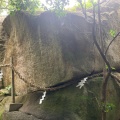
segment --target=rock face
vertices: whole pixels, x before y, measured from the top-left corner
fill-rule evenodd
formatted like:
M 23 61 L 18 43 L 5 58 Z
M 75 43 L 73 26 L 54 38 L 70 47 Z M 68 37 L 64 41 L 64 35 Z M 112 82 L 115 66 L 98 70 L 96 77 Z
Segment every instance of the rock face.
M 15 69 L 19 72 L 21 76 L 27 80 L 30 83 L 43 87 L 48 87 L 68 80 L 73 78 L 90 74 L 94 71 L 95 72 L 100 72 L 103 68 L 103 62 L 93 42 L 92 37 L 92 26 L 91 22 L 87 21 L 82 17 L 80 15 L 69 13 L 63 18 L 58 18 L 54 13 L 48 12 L 43 13 L 38 16 L 33 16 L 26 13 L 21 12 L 17 12 L 12 16 L 8 16 L 5 20 L 3 24 L 4 28 L 9 36 L 9 38 L 6 44 L 7 47 L 4 59 L 4 63 L 8 64 L 12 55 L 14 58 L 14 65 Z M 119 25 L 120 13 L 119 15 L 120 10 L 112 11 L 114 9 L 109 8 L 112 12 L 106 14 L 105 9 L 102 13 L 102 26 L 104 26 L 103 32 L 103 36 L 105 40 L 106 46 L 105 44 L 104 50 L 112 38 L 109 34 L 110 29 L 114 29 L 117 33 L 119 31 L 120 23 Z M 110 46 L 108 53 L 108 58 L 110 62 L 112 67 L 119 68 L 120 60 L 120 56 L 117 55 L 120 54 L 119 47 L 120 42 L 118 37 L 116 41 Z M 20 80 L 18 76 L 15 76 L 16 91 L 18 94 L 27 93 L 26 84 Z M 10 84 L 10 73 L 11 75 L 10 69 L 4 69 L 5 73 L 4 75 L 5 81 L 5 85 Z M 98 41 L 100 42 L 99 32 L 97 32 L 96 35 Z M 98 31 L 98 26 L 96 30 Z
M 3 61 L 5 52 L 5 43 L 8 38 L 6 32 L 5 32 L 3 27 L 2 24 L 5 18 L 4 16 L 0 16 L 0 65 Z
M 102 64 L 99 68 L 100 59 L 101 60 L 98 54 L 95 50 L 93 42 L 91 41 L 92 37 L 90 33 L 91 31 L 91 24 L 87 23 L 82 17 L 72 14 L 68 14 L 65 18 L 61 19 L 57 18 L 53 13 L 47 12 L 43 13 L 39 16 L 31 16 L 24 13 L 19 12 L 14 15 L 16 16 L 11 16 L 7 17 L 3 24 L 7 32 L 10 37 L 7 43 L 7 47 L 6 52 L 4 63 L 8 63 L 10 60 L 10 56 L 13 55 L 14 59 L 14 65 L 18 72 L 26 79 L 30 82 L 35 84 L 39 86 L 46 87 L 54 85 L 61 82 L 69 80 L 75 76 L 79 76 L 89 74 L 94 70 L 99 72 L 102 68 Z M 24 92 L 26 87 L 27 86 L 23 87 L 23 83 L 16 77 L 16 87 L 19 92 Z M 82 30 L 78 31 L 76 27 L 78 27 Z M 4 78 L 9 80 L 8 75 Z M 12 26 L 9 28 L 8 30 L 8 26 Z M 5 73 L 7 74 L 8 69 Z
M 7 41 L 5 33 L 3 29 L 2 23 L 5 17 L 2 17 L 1 15 L 0 20 L 0 62 L 1 64 L 4 58 L 4 54 L 5 46 L 4 46 L 6 39 Z
M 93 42 L 92 31 L 92 19 L 90 16 L 87 21 L 82 16 L 78 14 L 68 13 L 65 17 L 61 18 L 57 17 L 54 13 L 48 12 L 41 13 L 39 16 L 33 16 L 26 13 L 20 12 L 16 12 L 13 16 L 9 16 L 5 19 L 3 23 L 3 27 L 8 35 L 8 38 L 5 44 L 6 47 L 5 52 L 4 59 L 1 57 L 4 64 L 9 64 L 12 55 L 14 59 L 14 67 L 21 78 L 25 78 L 27 82 L 42 87 L 46 87 L 53 86 L 57 84 L 61 84 L 61 82 L 65 82 L 73 78 L 77 78 L 98 72 L 100 72 L 103 68 L 104 63 L 97 50 Z M 82 89 L 76 88 L 77 82 L 70 86 L 53 92 L 48 92 L 43 103 L 39 105 L 39 101 L 42 96 L 43 92 L 36 92 L 29 94 L 23 96 L 17 97 L 17 102 L 23 103 L 23 105 L 18 112 L 4 112 L 6 103 L 6 99 L 1 98 L 0 111 L 0 119 L 5 120 L 26 120 L 41 120 L 39 119 L 47 120 L 101 120 L 101 107 L 103 106 L 100 99 L 101 97 L 101 87 L 103 78 L 97 77 L 87 82 Z M 115 4 L 108 3 L 108 7 L 103 7 L 101 15 L 102 19 L 102 36 L 105 40 L 103 49 L 105 50 L 110 42 L 113 38 L 109 35 L 109 31 L 112 30 L 119 32 L 120 24 L 120 12 L 119 3 Z M 107 97 L 108 101 L 106 110 L 107 112 L 107 120 L 120 120 L 120 89 L 118 84 L 112 79 L 110 79 L 107 89 Z M 107 57 L 112 67 L 115 67 L 116 69 L 120 68 L 120 52 L 119 48 L 120 44 L 119 36 L 112 44 L 108 50 Z M 15 73 L 15 85 L 16 93 L 21 95 L 27 93 L 30 89 L 29 84 L 25 84 Z M 11 68 L 4 68 L 4 82 L 6 86 L 10 84 L 11 78 Z M 96 29 L 96 33 L 97 41 L 101 43 L 98 30 L 99 26 L 97 23 Z M 112 6 L 116 6 L 115 11 Z M 91 13 L 87 13 L 89 17 Z
M 2 64 L 4 58 L 5 50 L 5 43 L 7 39 L 7 36 L 3 28 L 2 23 L 5 18 L 4 16 L 0 16 L 0 64 Z M 3 86 L 3 82 L 1 78 L 0 80 L 0 88 L 4 87 Z M 0 69 L 0 74 L 1 72 L 1 67 Z
M 16 111 L 14 112 L 9 112 L 11 113 L 8 112 L 7 114 L 7 112 L 3 114 L 3 118 L 1 119 L 6 120 L 41 120 L 43 119 L 38 119 L 32 116 L 33 115 L 28 115 L 24 113 Z
M 38 119 L 45 120 L 101 120 L 101 109 L 102 105 L 100 101 L 102 80 L 104 78 L 98 77 L 87 82 L 84 87 L 80 89 L 76 87 L 77 83 L 73 85 L 63 89 L 53 92 L 47 92 L 46 96 L 42 104 L 39 104 L 39 102 L 42 97 L 43 93 L 39 92 L 36 92 L 16 98 L 16 102 L 21 103 L 22 101 L 23 105 L 18 112 L 5 112 L 3 115 L 2 120 L 40 120 Z M 107 120 L 119 120 L 120 118 L 120 88 L 113 79 L 109 79 L 109 82 L 107 92 L 107 102 L 108 108 L 105 110 L 109 111 L 107 113 Z M 0 107 L 0 108 L 4 108 L 5 105 L 3 101 Z

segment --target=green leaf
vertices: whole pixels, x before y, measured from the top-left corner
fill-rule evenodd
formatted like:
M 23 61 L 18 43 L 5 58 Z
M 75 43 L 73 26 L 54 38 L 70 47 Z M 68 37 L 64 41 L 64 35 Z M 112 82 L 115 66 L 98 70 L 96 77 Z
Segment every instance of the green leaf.
M 117 70 L 113 67 L 111 67 L 112 70 Z
M 105 67 L 108 71 L 108 66 L 106 65 L 105 66 Z M 117 70 L 113 67 L 111 67 L 112 70 Z
M 105 64 L 105 68 L 108 69 L 108 66 L 106 65 Z
M 10 84 L 9 86 L 5 87 L 5 89 L 9 91 L 12 87 Z
M 113 37 L 115 37 L 116 33 L 116 31 L 111 29 L 109 32 L 109 34 Z

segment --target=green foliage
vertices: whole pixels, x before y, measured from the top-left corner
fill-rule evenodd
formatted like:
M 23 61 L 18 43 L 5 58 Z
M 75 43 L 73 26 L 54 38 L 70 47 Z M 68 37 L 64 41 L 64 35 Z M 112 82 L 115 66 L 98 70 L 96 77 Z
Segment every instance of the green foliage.
M 85 1 L 82 2 L 83 6 L 86 6 L 86 9 L 91 8 L 93 6 L 94 0 L 93 2 L 90 0 L 86 1 L 88 2 L 83 2 Z
M 10 84 L 9 86 L 5 87 L 6 90 L 10 91 L 12 87 Z
M 74 6 L 70 8 L 67 8 L 66 10 L 74 12 L 81 8 L 80 4 L 79 3 Z
M 97 4 L 97 0 L 86 0 L 88 1 L 81 0 L 77 0 L 80 4 L 80 2 L 84 5 L 82 6 L 87 8 L 85 9 L 88 9 L 94 6 L 92 5 L 95 4 L 93 5 Z
M 28 11 L 32 13 L 36 11 L 39 7 L 40 4 L 38 0 L 18 0 L 20 1 L 16 0 L 10 0 L 9 6 L 9 10 L 12 11 L 18 11 L 23 10 Z
M 105 66 L 106 70 L 108 70 L 108 66 L 106 64 Z M 113 67 L 111 67 L 111 70 L 117 70 Z
M 106 65 L 105 66 L 105 67 L 108 71 L 108 66 Z
M 113 67 L 111 67 L 112 70 L 117 70 Z
M 1 0 L 0 1 L 1 5 L 0 3 L 0 9 L 3 10 L 7 10 L 11 13 L 15 11 L 21 11 L 19 10 L 28 11 L 32 13 L 33 13 L 39 9 L 40 5 L 40 0 L 8 0 L 8 2 Z
M 24 11 L 28 11 L 32 13 L 36 12 L 37 11 L 42 9 L 43 8 L 47 9 L 45 10 L 50 10 L 55 12 L 58 16 L 64 16 L 65 14 L 64 9 L 65 11 L 65 6 L 69 4 L 69 0 L 46 0 L 47 5 L 41 5 L 40 0 L 8 0 L 7 4 L 6 1 L 0 0 L 1 4 L 0 5 L 0 10 L 8 10 L 12 15 L 14 11 L 22 11 L 20 10 Z
M 83 3 L 85 7 L 85 4 L 87 9 L 92 7 L 93 5 L 91 1 L 92 0 L 89 0 L 85 3 Z
M 98 0 L 88 0 L 88 2 L 91 2 L 93 4 L 97 4 Z
M 83 6 L 84 9 L 88 9 L 93 7 L 93 4 L 97 4 L 97 0 L 86 0 L 88 1 L 80 0 L 76 0 L 78 1 L 75 6 L 74 6 L 71 8 L 66 9 L 69 11 L 76 11 L 80 9 L 81 9 L 81 7 Z M 82 6 L 81 6 L 80 2 L 81 4 L 82 2 Z
M 45 10 L 54 10 L 52 11 L 59 10 L 64 10 L 66 5 L 70 3 L 69 2 L 68 0 L 46 0 L 47 5 L 44 5 Z
M 116 33 L 116 31 L 111 29 L 109 32 L 109 34 L 113 37 L 115 37 Z
M 2 120 L 2 114 L 3 116 L 4 109 L 1 109 L 0 112 L 0 120 Z
M 103 103 L 102 106 L 102 110 L 103 108 L 105 112 L 109 112 L 113 110 L 115 107 L 116 106 L 112 103 L 105 103 L 107 104 Z
M 0 94 L 1 95 L 6 95 L 10 94 L 10 93 L 12 86 L 10 85 L 8 86 L 3 89 L 1 89 Z
M 46 10 L 50 10 L 55 12 L 58 15 L 56 16 L 60 16 L 60 17 L 65 15 L 66 14 L 65 11 L 65 6 L 68 5 L 69 5 L 69 0 L 46 0 L 47 5 L 42 5 L 40 4 L 40 0 L 8 0 L 8 2 L 7 2 L 4 0 L 0 0 L 0 12 L 4 11 L 2 10 L 8 10 L 12 15 L 14 11 L 18 11 L 22 10 L 24 11 L 28 11 L 32 13 L 33 13 L 37 11 L 42 9 L 43 7 Z M 97 0 L 89 0 L 86 2 L 83 1 L 85 0 L 77 0 L 78 2 L 78 4 L 77 4 L 72 8 L 67 10 L 74 11 L 75 11 L 80 8 L 80 4 L 79 3 L 82 2 L 84 8 L 85 7 L 87 8 L 85 9 L 92 7 L 93 4 L 96 4 Z
M 69 4 L 69 0 L 46 0 L 46 1 L 49 6 L 49 9 L 46 5 L 45 8 L 46 6 L 47 10 L 51 10 L 51 11 L 55 12 L 58 17 L 61 17 L 66 15 L 65 8 L 65 6 Z

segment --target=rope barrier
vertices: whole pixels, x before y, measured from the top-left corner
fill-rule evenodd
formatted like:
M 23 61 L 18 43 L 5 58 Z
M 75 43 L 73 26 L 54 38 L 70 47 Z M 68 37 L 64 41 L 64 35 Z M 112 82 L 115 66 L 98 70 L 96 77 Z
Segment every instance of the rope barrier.
M 81 77 L 77 78 L 79 77 L 71 79 L 65 82 L 59 83 L 59 85 L 48 87 L 40 87 L 31 83 L 29 83 L 26 79 L 22 77 L 20 73 L 13 67 L 13 65 L 6 64 L 4 65 L 0 65 L 0 67 L 8 67 L 12 69 L 15 73 L 17 76 L 18 74 L 18 77 L 28 85 L 31 87 L 36 88 L 34 89 L 38 89 L 33 92 L 38 91 L 55 91 L 66 87 L 78 82 L 82 80 L 83 79 L 85 78 L 83 77 Z M 100 74 L 98 74 L 91 76 L 84 76 L 89 78 L 87 79 L 92 79 L 94 77 L 102 76 L 101 72 Z

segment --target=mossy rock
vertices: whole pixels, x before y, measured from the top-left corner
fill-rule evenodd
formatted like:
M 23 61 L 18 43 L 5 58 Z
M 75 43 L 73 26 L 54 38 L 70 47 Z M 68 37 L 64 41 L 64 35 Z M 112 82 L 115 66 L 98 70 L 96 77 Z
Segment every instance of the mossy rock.
M 11 97 L 0 96 L 1 97 L 0 108 L 0 120 L 4 120 L 2 118 L 2 116 L 5 110 L 7 105 L 10 103 L 11 103 Z
M 101 120 L 101 92 L 102 82 L 102 78 L 96 78 L 92 80 L 89 80 L 82 89 L 77 88 L 76 85 L 78 84 L 75 84 L 66 88 L 53 92 L 48 92 L 45 98 L 45 99 L 41 105 L 39 105 L 39 101 L 42 95 L 42 93 L 40 92 L 29 94 L 23 97 L 24 104 L 20 111 L 36 116 L 38 117 L 36 118 L 41 118 L 47 120 Z M 114 104 L 115 106 L 115 108 L 107 113 L 107 120 L 110 120 L 111 117 L 114 120 L 120 119 L 119 118 L 120 110 L 119 112 L 120 107 L 119 104 L 120 94 L 118 94 L 120 89 L 115 82 L 116 81 L 109 80 L 108 89 L 108 93 L 110 89 L 112 91 L 114 91 L 110 94 L 107 93 L 108 101 L 110 103 Z M 115 96 L 114 97 L 114 98 L 111 97 Z
M 16 97 L 16 102 L 21 103 L 23 103 L 23 105 L 20 109 L 19 112 L 11 113 L 4 113 L 4 119 L 2 120 L 10 120 L 8 119 L 9 117 L 7 116 L 12 116 L 11 120 L 15 120 L 15 117 L 17 113 L 19 117 L 21 113 L 27 113 L 25 114 L 32 115 L 34 119 L 53 120 L 101 120 L 101 92 L 102 82 L 103 78 L 99 77 L 97 78 L 95 78 L 86 82 L 84 86 L 80 89 L 77 87 L 76 87 L 78 83 L 76 83 L 70 86 L 63 89 L 58 90 L 53 92 L 47 92 L 47 94 L 42 104 L 39 104 L 39 102 L 42 97 L 43 93 L 41 92 L 36 92 L 25 95 Z M 107 96 L 108 99 L 107 102 L 112 104 L 116 106 L 115 107 L 107 113 L 107 120 L 117 120 L 119 119 L 120 111 L 120 92 L 119 94 L 120 89 L 118 85 L 117 85 L 115 81 L 110 79 L 108 83 Z M 10 97 L 6 97 L 1 103 L 0 110 L 2 111 L 0 111 L 2 114 L 4 110 L 4 106 L 10 102 Z M 16 120 L 21 120 L 21 118 L 17 117 Z M 31 120 L 31 118 L 27 117 Z

